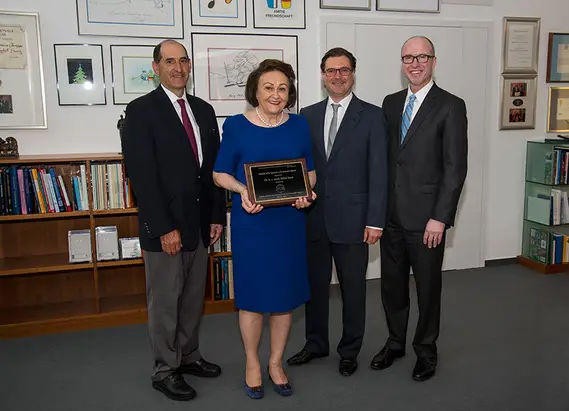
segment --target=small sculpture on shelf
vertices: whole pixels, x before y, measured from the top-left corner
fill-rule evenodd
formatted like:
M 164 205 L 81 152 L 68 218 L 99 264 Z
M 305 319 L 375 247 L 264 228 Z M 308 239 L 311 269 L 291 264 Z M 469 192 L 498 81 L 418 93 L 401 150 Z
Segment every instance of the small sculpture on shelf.
M 117 122 L 117 129 L 119 130 L 119 134 L 122 141 L 122 136 L 125 123 L 125 116 L 124 118 L 122 113 L 120 116 L 120 118 Z M 126 111 L 125 114 L 126 116 Z
M 6 140 L 0 138 L 0 157 L 4 157 L 15 158 L 19 157 L 17 140 L 13 137 L 7 137 Z

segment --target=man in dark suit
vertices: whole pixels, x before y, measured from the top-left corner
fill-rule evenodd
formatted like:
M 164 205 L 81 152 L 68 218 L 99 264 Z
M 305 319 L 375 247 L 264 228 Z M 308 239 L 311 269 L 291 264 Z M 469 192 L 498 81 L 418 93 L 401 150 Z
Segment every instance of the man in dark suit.
M 339 373 L 345 376 L 353 375 L 358 366 L 357 358 L 364 338 L 366 298 L 366 278 L 369 245 L 376 243 L 381 236 L 385 221 L 387 201 L 387 131 L 384 113 L 381 108 L 358 99 L 352 92 L 356 63 L 355 57 L 348 51 L 342 48 L 333 48 L 324 55 L 321 64 L 322 79 L 329 95 L 327 99 L 301 110 L 301 114 L 305 115 L 310 127 L 317 182 L 314 190 L 319 197 L 307 213 L 307 252 L 311 299 L 306 305 L 306 343 L 303 349 L 288 360 L 289 365 L 298 365 L 308 363 L 313 359 L 329 355 L 329 288 L 334 260 L 341 289 L 343 308 L 343 333 L 337 349 L 340 356 Z
M 220 374 L 221 368 L 204 360 L 198 349 L 198 332 L 202 315 L 207 273 L 207 248 L 220 237 L 225 214 L 223 191 L 214 186 L 212 172 L 220 141 L 215 113 L 211 105 L 186 93 L 185 89 L 189 76 L 191 63 L 184 46 L 175 41 L 165 40 L 154 49 L 153 68 L 160 78 L 161 85 L 151 92 L 133 101 L 127 106 L 122 145 L 126 169 L 138 202 L 140 243 L 144 253 L 147 289 L 148 321 L 154 361 L 153 387 L 173 400 L 189 400 L 196 395 L 195 390 L 186 383 L 181 374 L 191 374 L 204 377 L 214 377 Z
M 392 365 L 394 360 L 405 355 L 406 338 L 409 310 L 409 274 L 412 267 L 418 295 L 419 317 L 413 344 L 417 359 L 412 375 L 415 381 L 425 381 L 434 375 L 438 359 L 436 343 L 439 331 L 442 281 L 441 274 L 446 234 L 446 230 L 453 226 L 458 203 L 467 172 L 467 119 L 465 101 L 438 87 L 432 80 L 432 72 L 436 63 L 435 51 L 432 42 L 424 37 L 412 37 L 402 47 L 402 70 L 409 82 L 409 88 L 384 98 L 383 107 L 386 113 L 390 135 L 389 146 L 389 191 L 388 220 L 381 243 L 382 298 L 390 335 L 384 347 L 373 359 L 371 365 L 372 369 L 384 369 Z

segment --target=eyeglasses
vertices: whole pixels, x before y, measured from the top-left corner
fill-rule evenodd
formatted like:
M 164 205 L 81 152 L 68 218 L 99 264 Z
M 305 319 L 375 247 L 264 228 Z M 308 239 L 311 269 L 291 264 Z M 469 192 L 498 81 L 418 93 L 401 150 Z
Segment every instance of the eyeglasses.
M 401 57 L 402 62 L 405 64 L 412 64 L 416 58 L 418 63 L 424 63 L 428 62 L 428 60 L 435 57 L 436 56 L 424 54 L 420 54 L 415 56 L 411 55 L 406 55 Z
M 343 68 L 329 68 L 324 71 L 327 77 L 334 77 L 338 71 L 341 75 L 342 76 L 346 76 L 350 75 L 353 71 L 351 68 L 345 67 L 341 67 Z

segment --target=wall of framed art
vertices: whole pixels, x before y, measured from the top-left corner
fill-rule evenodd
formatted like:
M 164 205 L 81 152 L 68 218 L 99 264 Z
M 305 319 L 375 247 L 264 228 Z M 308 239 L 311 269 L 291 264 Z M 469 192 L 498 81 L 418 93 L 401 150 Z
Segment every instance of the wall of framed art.
M 567 87 L 569 82 L 556 82 L 552 72 L 548 84 L 545 71 L 549 60 L 563 70 L 564 63 L 548 50 L 549 33 L 567 33 L 566 17 L 569 13 L 569 3 L 565 0 L 548 0 L 546 8 L 542 2 L 524 1 L 522 14 L 519 0 L 440 0 L 439 12 L 419 13 L 409 11 L 389 12 L 382 9 L 394 0 L 380 0 L 380 11 L 375 0 L 304 0 L 306 28 L 264 28 L 265 22 L 254 21 L 253 0 L 232 0 L 238 7 L 237 12 L 226 7 L 229 3 L 219 0 L 209 8 L 211 0 L 164 0 L 161 7 L 152 9 L 149 17 L 139 22 L 105 20 L 105 9 L 101 7 L 87 10 L 90 4 L 103 5 L 95 0 L 60 0 L 55 8 L 52 2 L 41 0 L 3 0 L 0 9 L 13 12 L 38 12 L 38 30 L 30 30 L 26 35 L 33 40 L 39 33 L 39 41 L 32 41 L 28 50 L 31 60 L 43 63 L 30 65 L 25 82 L 33 91 L 32 96 L 12 87 L 13 69 L 0 68 L 0 99 L 7 102 L 12 95 L 12 109 L 4 102 L 0 111 L 20 110 L 21 104 L 15 104 L 14 93 L 20 93 L 27 98 L 24 122 L 4 126 L 13 113 L 0 113 L 0 137 L 15 136 L 22 154 L 40 154 L 120 151 L 120 141 L 116 124 L 128 101 L 150 84 L 120 85 L 120 76 L 126 76 L 116 63 L 124 57 L 133 57 L 138 46 L 153 46 L 164 37 L 180 38 L 191 55 L 191 32 L 216 34 L 227 33 L 297 36 L 298 48 L 299 108 L 311 104 L 324 97 L 319 69 L 320 60 L 325 48 L 320 31 L 322 18 L 336 17 L 341 19 L 360 18 L 396 22 L 421 18 L 436 27 L 441 22 L 487 21 L 492 27 L 489 39 L 490 68 L 485 87 L 478 85 L 487 95 L 486 143 L 484 165 L 486 171 L 484 193 L 481 198 L 485 208 L 483 225 L 486 259 L 513 257 L 519 252 L 519 216 L 522 212 L 523 185 L 518 179 L 524 163 L 525 139 L 545 136 L 548 116 L 549 87 Z M 535 129 L 500 130 L 502 110 L 503 16 L 540 16 L 541 22 L 537 63 Z M 54 44 L 92 44 L 102 46 L 107 105 L 75 106 L 59 106 Z M 382 67 L 398 70 L 397 55 L 382 56 Z M 133 0 L 127 3 L 152 7 L 161 5 L 159 0 Z M 394 86 L 368 91 L 377 93 L 377 99 L 394 90 Z M 441 63 L 439 76 L 446 76 L 445 65 Z M 566 44 L 565 38 L 558 36 L 556 45 Z M 389 37 L 375 39 L 377 43 L 392 41 Z M 336 44 L 348 46 L 344 38 L 339 37 Z M 170 6 L 174 7 L 174 19 L 168 17 Z M 396 7 L 411 9 L 398 0 Z M 12 21 L 0 20 L 1 25 L 13 25 Z M 204 90 L 204 84 L 196 83 L 196 90 Z M 469 55 L 475 57 L 481 50 L 473 50 Z M 26 17 L 33 28 L 36 21 Z M 357 66 L 362 75 L 367 68 Z M 284 9 L 280 0 L 276 7 Z M 371 50 L 375 53 L 377 48 L 373 43 Z M 431 34 L 422 30 L 416 34 Z M 33 54 L 35 42 L 37 57 Z M 152 75 L 144 77 L 148 82 Z

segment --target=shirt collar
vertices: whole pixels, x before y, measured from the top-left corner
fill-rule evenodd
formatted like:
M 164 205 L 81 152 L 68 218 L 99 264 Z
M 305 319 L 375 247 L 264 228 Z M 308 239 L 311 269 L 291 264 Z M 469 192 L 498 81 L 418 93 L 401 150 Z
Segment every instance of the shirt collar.
M 179 97 L 171 91 L 169 90 L 161 84 L 162 89 L 164 90 L 166 94 L 169 98 L 171 100 L 172 104 L 178 104 L 177 101 L 178 100 L 181 98 L 182 99 L 187 103 L 187 99 L 186 94 L 185 92 L 182 97 Z
M 433 80 L 431 79 L 425 86 L 415 93 L 417 103 L 418 102 L 422 102 L 425 98 L 429 91 L 430 91 L 434 84 Z M 411 94 L 413 94 L 409 85 L 406 100 L 408 100 Z
M 340 101 L 337 103 L 335 103 L 329 96 L 328 99 L 327 106 L 331 106 L 331 104 L 340 104 L 343 109 L 346 109 L 350 103 L 353 97 L 353 92 L 350 92 L 349 94 Z

